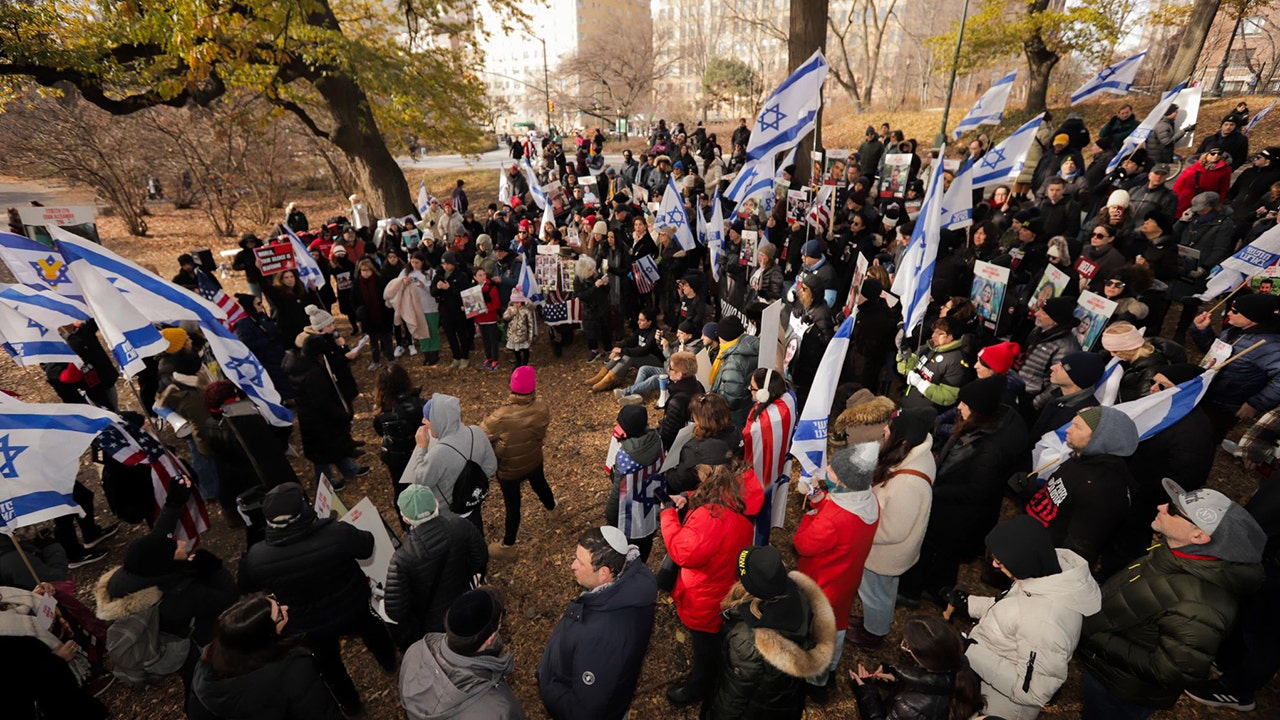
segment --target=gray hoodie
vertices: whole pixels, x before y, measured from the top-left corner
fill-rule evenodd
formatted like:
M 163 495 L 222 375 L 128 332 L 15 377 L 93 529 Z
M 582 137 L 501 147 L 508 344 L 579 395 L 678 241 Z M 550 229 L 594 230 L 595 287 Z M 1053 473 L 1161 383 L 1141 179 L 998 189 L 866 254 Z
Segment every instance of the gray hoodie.
M 1101 417 L 1098 426 L 1093 432 L 1090 440 L 1079 454 L 1083 456 L 1110 455 L 1128 457 L 1136 451 L 1139 441 L 1139 437 L 1135 423 L 1127 414 L 1112 407 L 1099 407 Z
M 444 515 L 453 514 L 449 504 L 453 497 L 454 486 L 468 459 L 476 461 L 488 476 L 492 477 L 497 472 L 497 460 L 486 434 L 479 426 L 466 426 L 462 424 L 459 400 L 452 396 L 436 393 L 430 399 L 425 407 L 432 429 L 432 439 L 426 449 L 418 447 L 413 451 L 401 480 L 430 487 L 440 502 L 440 512 Z
M 400 671 L 400 696 L 407 715 L 412 720 L 526 720 L 526 716 L 504 677 L 513 671 L 514 662 L 511 655 L 482 654 L 471 657 L 460 655 L 449 649 L 444 633 L 432 633 L 410 646 L 403 656 Z

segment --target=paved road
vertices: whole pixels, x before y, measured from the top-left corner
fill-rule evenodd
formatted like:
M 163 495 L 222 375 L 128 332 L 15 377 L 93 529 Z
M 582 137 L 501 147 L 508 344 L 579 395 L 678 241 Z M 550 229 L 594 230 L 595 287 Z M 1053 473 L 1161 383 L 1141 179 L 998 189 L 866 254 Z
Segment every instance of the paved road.
M 0 208 L 29 205 L 30 201 L 35 200 L 47 205 L 78 205 L 93 204 L 93 191 L 83 190 L 57 189 L 34 182 L 25 182 L 0 180 Z
M 480 157 L 455 155 L 429 155 L 425 157 L 412 159 L 407 157 L 397 158 L 398 163 L 407 170 L 432 170 L 497 169 L 509 165 L 512 161 L 507 149 L 504 148 L 483 153 Z M 606 154 L 606 163 L 616 168 L 622 165 L 622 154 L 612 155 Z

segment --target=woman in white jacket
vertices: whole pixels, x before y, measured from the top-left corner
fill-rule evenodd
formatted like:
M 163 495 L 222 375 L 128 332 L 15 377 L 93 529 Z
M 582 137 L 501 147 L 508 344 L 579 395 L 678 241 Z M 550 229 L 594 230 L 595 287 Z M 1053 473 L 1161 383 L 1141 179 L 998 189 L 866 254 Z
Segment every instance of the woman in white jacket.
M 965 653 L 973 670 L 981 677 L 987 713 L 1008 720 L 1033 720 L 1066 680 L 1069 661 L 1079 641 L 1083 619 L 1100 610 L 1101 592 L 1083 558 L 1070 550 L 1054 548 L 1049 531 L 1034 518 L 1023 514 L 997 525 L 985 538 L 993 558 L 993 566 L 1013 580 L 1011 588 L 998 598 L 969 596 L 961 590 L 954 590 L 949 599 L 954 608 L 965 611 L 978 622 L 968 636 L 972 644 Z

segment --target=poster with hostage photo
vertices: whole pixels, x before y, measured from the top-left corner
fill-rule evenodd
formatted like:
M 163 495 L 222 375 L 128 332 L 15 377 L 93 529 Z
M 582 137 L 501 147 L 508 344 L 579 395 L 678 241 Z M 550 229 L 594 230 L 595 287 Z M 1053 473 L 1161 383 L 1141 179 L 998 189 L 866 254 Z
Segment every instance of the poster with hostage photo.
M 1074 315 L 1080 321 L 1073 331 L 1083 351 L 1090 351 L 1097 342 L 1111 316 L 1117 307 L 1117 303 L 1093 292 L 1086 291 L 1081 294 Z
M 1009 280 L 1010 270 L 982 261 L 976 261 L 974 268 L 974 280 L 971 290 L 970 299 L 974 305 L 976 314 L 981 318 L 985 326 L 994 332 L 1000 319 L 1001 311 Z

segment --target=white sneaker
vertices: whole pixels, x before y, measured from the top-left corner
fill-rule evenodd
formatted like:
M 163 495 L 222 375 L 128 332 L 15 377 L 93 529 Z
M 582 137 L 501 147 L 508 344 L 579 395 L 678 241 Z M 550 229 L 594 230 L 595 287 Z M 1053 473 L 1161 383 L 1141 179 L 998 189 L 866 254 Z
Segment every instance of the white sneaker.
M 458 359 L 457 364 L 458 369 L 463 369 L 467 368 L 469 363 L 468 359 Z
M 379 366 L 379 362 L 371 362 L 367 367 L 368 371 L 372 372 L 377 370 Z
M 409 356 L 415 356 L 419 354 L 419 351 L 416 345 L 409 345 Z
M 395 358 L 399 358 L 403 356 L 405 351 L 405 347 L 397 345 L 394 350 L 393 354 Z
M 1238 458 L 1243 455 L 1243 451 L 1239 444 L 1230 440 L 1224 439 L 1221 444 L 1222 449 L 1233 457 Z

